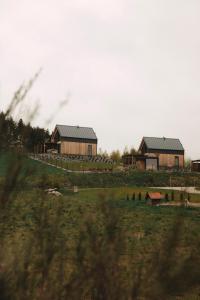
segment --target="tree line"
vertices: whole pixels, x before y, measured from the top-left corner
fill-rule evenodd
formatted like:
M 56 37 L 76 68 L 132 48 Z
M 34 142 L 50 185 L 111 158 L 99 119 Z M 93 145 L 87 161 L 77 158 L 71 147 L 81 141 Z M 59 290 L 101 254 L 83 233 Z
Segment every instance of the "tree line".
M 130 151 L 127 146 L 125 147 L 123 152 L 120 152 L 120 150 L 113 150 L 109 155 L 107 151 L 104 151 L 100 148 L 98 152 L 99 155 L 112 159 L 113 161 L 118 163 L 119 162 L 121 161 L 123 156 L 126 155 L 137 155 L 138 153 L 138 152 L 135 148 L 131 148 Z
M 15 121 L 12 116 L 7 116 L 7 114 L 3 112 L 0 112 L 0 150 L 2 151 L 6 151 L 15 146 L 20 145 L 25 151 L 32 152 L 34 151 L 34 147 L 38 145 L 39 144 L 44 144 L 45 141 L 50 137 L 49 132 L 49 131 L 39 127 L 34 127 L 29 123 L 27 124 L 26 125 L 22 119 L 18 120 L 20 121 Z
M 45 141 L 49 140 L 50 136 L 49 131 L 43 128 L 38 127 L 34 127 L 29 123 L 26 125 L 22 118 L 18 121 L 14 121 L 13 117 L 2 111 L 0 114 L 0 151 L 6 151 L 20 144 L 22 148 L 26 151 L 30 152 L 34 152 L 35 148 L 36 147 L 45 143 Z M 119 150 L 114 150 L 109 154 L 105 151 L 99 150 L 99 154 L 106 157 L 110 157 L 113 161 L 117 162 L 121 161 L 123 155 L 130 154 L 135 154 L 138 152 L 134 148 L 130 149 L 126 146 L 122 154 Z

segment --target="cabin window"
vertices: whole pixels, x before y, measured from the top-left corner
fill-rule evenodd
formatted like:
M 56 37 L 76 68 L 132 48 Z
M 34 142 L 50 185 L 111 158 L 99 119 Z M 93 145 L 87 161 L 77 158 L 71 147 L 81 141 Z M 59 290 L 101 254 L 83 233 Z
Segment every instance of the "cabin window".
M 179 157 L 177 156 L 175 156 L 175 167 L 177 167 L 178 169 L 179 165 Z
M 146 170 L 158 170 L 158 160 L 154 158 L 150 159 L 152 158 L 147 158 L 146 161 Z
M 88 156 L 92 156 L 92 145 L 88 145 Z

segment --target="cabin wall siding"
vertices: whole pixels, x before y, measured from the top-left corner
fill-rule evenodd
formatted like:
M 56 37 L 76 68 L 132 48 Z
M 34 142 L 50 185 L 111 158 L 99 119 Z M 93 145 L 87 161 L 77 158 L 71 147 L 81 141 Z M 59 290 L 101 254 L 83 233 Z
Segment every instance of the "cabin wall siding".
M 136 168 L 139 170 L 145 170 L 145 161 L 139 160 L 137 161 L 136 162 Z
M 97 144 L 95 143 L 85 143 L 77 142 L 65 141 L 61 141 L 60 152 L 61 154 L 82 155 L 88 155 L 88 145 L 92 145 L 92 154 L 93 156 L 97 155 Z
M 179 168 L 184 168 L 184 155 L 182 154 L 183 155 L 177 154 L 166 154 L 160 153 L 162 154 L 157 154 L 156 155 L 159 159 L 159 167 L 175 168 L 176 167 L 175 162 L 175 157 L 178 157 L 179 159 Z M 148 155 L 153 155 L 151 156 L 155 155 L 155 153 L 148 153 Z

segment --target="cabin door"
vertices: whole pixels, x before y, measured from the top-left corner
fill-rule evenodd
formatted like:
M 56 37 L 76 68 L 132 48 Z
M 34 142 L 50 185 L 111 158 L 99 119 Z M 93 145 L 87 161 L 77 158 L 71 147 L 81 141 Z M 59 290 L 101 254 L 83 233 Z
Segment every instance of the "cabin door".
M 179 157 L 177 156 L 175 156 L 175 167 L 178 168 L 179 168 Z
M 92 145 L 88 145 L 88 156 L 92 156 Z

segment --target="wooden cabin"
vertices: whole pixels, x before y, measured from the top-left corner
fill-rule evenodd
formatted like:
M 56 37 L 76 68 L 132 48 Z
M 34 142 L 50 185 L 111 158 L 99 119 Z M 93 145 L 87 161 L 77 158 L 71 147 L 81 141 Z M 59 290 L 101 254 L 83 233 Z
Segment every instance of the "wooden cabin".
M 97 154 L 97 137 L 93 129 L 88 127 L 73 126 L 63 125 L 56 125 L 51 137 L 51 144 L 53 145 L 53 149 L 57 149 L 58 153 L 62 154 L 71 155 L 79 155 L 96 156 Z
M 145 156 L 145 157 L 149 157 L 152 159 L 153 157 L 158 159 L 158 168 L 161 169 L 180 169 L 184 168 L 184 149 L 179 139 L 168 138 L 162 137 L 164 138 L 150 137 L 144 137 L 140 145 L 139 149 L 139 153 Z M 156 163 L 151 160 L 149 162 L 150 165 L 154 163 Z

